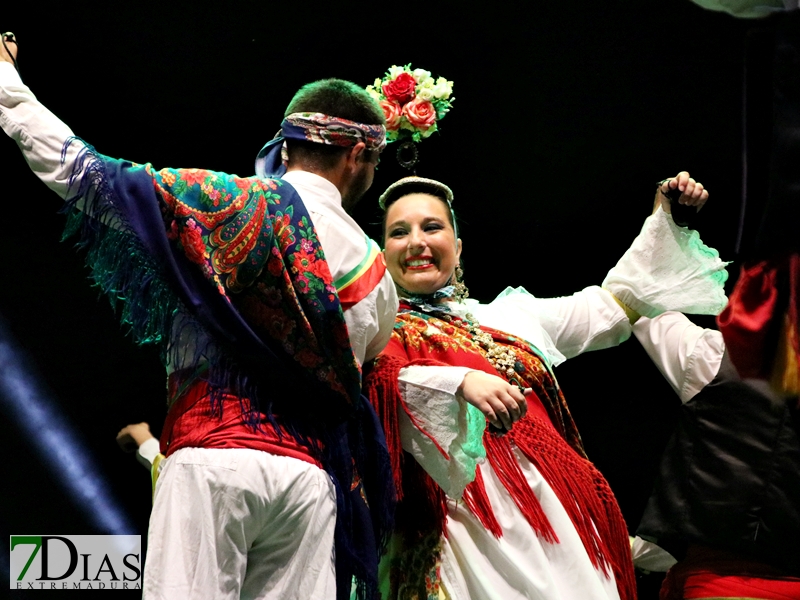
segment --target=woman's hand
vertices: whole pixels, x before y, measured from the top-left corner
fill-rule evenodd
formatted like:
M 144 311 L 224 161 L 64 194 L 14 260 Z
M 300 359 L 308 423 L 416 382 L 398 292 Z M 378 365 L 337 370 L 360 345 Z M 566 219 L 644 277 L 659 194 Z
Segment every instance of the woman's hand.
M 690 177 L 689 172 L 683 171 L 676 176 L 666 179 L 661 183 L 657 196 L 656 209 L 659 200 L 664 211 L 667 213 L 671 213 L 670 200 L 666 195 L 670 190 L 680 189 L 682 193 L 679 199 L 679 203 L 690 206 L 695 206 L 698 211 L 700 210 L 707 200 L 709 195 L 703 184 Z
M 457 394 L 481 411 L 487 418 L 491 424 L 502 430 L 511 430 L 512 424 L 525 416 L 527 409 L 527 402 L 521 390 L 516 386 L 509 383 L 497 376 L 480 371 L 472 371 L 467 373 L 458 389 Z

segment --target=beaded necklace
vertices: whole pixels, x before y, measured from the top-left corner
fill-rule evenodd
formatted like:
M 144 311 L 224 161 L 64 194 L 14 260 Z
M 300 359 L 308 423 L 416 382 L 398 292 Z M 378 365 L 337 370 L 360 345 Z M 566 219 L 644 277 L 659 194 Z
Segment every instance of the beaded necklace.
M 480 324 L 474 316 L 468 312 L 462 318 L 453 316 L 448 306 L 440 302 L 453 296 L 455 291 L 455 286 L 449 285 L 430 295 L 414 295 L 398 286 L 405 301 L 415 306 L 423 312 L 435 315 L 469 333 L 472 338 L 479 346 L 485 350 L 487 359 L 498 372 L 504 374 L 513 382 L 519 384 L 515 379 L 517 357 L 513 350 L 502 347 L 494 341 L 491 334 L 481 329 Z
M 441 313 L 444 320 L 467 331 L 476 343 L 485 350 L 487 359 L 497 371 L 504 374 L 510 379 L 514 379 L 516 374 L 515 366 L 518 358 L 512 349 L 502 347 L 494 341 L 491 334 L 481 329 L 479 323 L 471 313 L 467 313 L 463 318 L 455 318 L 451 315 L 446 313 Z

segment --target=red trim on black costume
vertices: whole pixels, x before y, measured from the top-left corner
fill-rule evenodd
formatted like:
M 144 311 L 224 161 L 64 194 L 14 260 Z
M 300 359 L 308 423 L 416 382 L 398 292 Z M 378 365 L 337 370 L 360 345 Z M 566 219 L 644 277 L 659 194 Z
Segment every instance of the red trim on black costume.
M 670 569 L 661 587 L 659 600 L 691 600 L 709 598 L 757 598 L 761 600 L 794 600 L 800 597 L 800 578 L 785 576 L 778 570 L 768 565 L 728 552 L 695 545 L 689 547 L 686 558 Z
M 742 378 L 770 379 L 780 329 L 786 316 L 791 334 L 789 338 L 800 363 L 800 254 L 792 254 L 783 258 L 760 261 L 743 266 L 738 280 L 726 307 L 718 317 L 717 322 L 732 361 Z

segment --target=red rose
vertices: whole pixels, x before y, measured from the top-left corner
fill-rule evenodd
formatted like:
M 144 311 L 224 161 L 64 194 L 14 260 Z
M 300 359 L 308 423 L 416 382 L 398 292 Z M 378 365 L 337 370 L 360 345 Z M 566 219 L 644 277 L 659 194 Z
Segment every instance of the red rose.
M 172 219 L 169 230 L 167 231 L 167 235 L 168 239 L 173 240 L 178 239 L 179 235 L 179 230 L 177 222 Z
M 394 131 L 399 129 L 402 116 L 402 107 L 396 102 L 389 100 L 380 100 L 380 106 L 384 114 L 386 122 L 386 129 L 390 131 Z
M 393 80 L 383 84 L 382 89 L 384 95 L 388 100 L 392 100 L 402 105 L 415 97 L 416 80 L 410 73 L 402 72 Z
M 190 219 L 180 234 L 181 243 L 185 254 L 189 260 L 197 264 L 203 264 L 205 261 L 206 246 L 203 240 L 200 227 Z
M 268 261 L 267 268 L 270 274 L 274 277 L 281 277 L 283 273 L 284 269 L 284 264 L 280 258 L 275 256 L 271 256 Z
M 422 130 L 426 130 L 432 126 L 436 120 L 436 113 L 435 109 L 430 101 L 424 100 L 417 98 L 407 104 L 403 107 L 403 112 L 410 124 Z

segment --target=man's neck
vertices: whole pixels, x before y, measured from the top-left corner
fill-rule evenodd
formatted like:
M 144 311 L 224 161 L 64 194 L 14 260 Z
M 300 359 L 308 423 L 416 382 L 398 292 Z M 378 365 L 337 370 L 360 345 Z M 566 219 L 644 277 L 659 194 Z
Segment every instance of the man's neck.
M 312 173 L 321 177 L 329 181 L 339 190 L 340 194 L 343 194 L 343 179 L 341 169 L 327 171 L 299 166 L 289 166 L 287 169 L 287 173 L 294 171 L 300 171 Z

